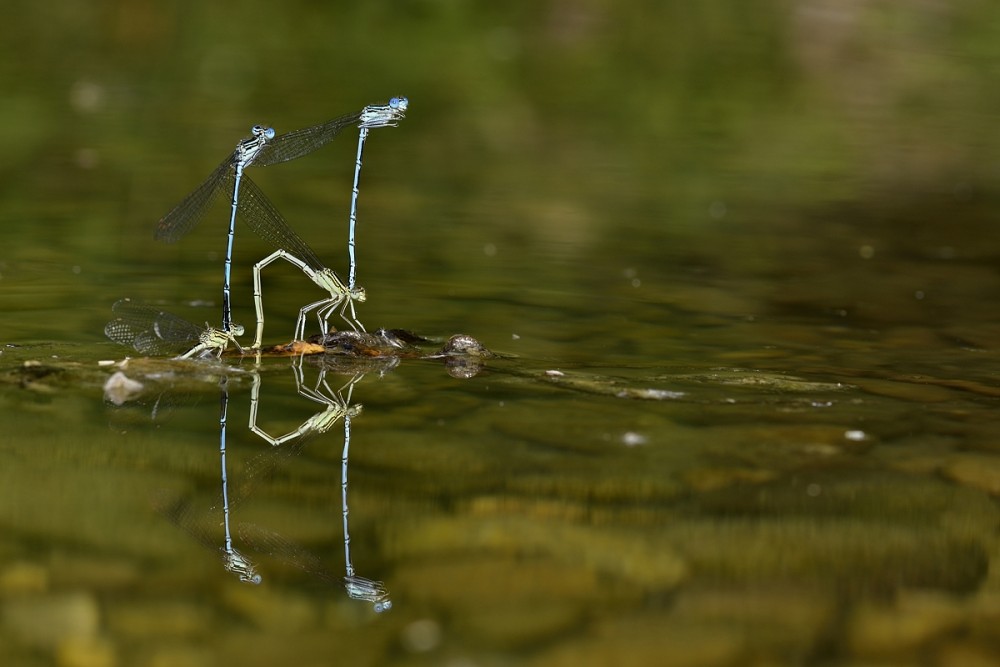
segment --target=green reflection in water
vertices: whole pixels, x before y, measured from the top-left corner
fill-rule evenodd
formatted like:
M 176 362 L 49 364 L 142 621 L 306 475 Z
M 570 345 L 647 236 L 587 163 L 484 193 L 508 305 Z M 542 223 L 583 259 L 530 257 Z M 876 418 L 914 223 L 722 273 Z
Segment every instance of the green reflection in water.
M 515 663 L 520 664 L 729 664 L 892 661 L 995 659 L 996 445 L 995 211 L 997 11 L 991 5 L 854 5 L 817 1 L 802 3 L 516 3 L 490 9 L 424 2 L 343 7 L 135 3 L 14 7 L 0 46 L 5 78 L 0 321 L 5 344 L 0 360 L 3 465 L 0 469 L 0 663 L 44 663 L 95 655 L 97 664 L 324 661 L 333 653 L 349 664 Z M 99 398 L 108 373 L 95 362 L 124 354 L 101 339 L 110 304 L 124 296 L 163 302 L 192 320 L 214 319 L 218 300 L 224 209 L 176 247 L 153 243 L 152 225 L 258 121 L 291 130 L 396 94 L 409 95 L 412 109 L 399 129 L 374 136 L 367 149 L 359 228 L 360 279 L 371 297 L 360 314 L 368 326 L 399 326 L 441 338 L 464 331 L 510 357 L 461 382 L 430 362 L 407 360 L 386 375 L 370 374 L 355 389 L 366 410 L 353 425 L 351 505 L 355 560 L 392 591 L 395 608 L 377 620 L 343 594 L 271 559 L 269 583 L 251 590 L 227 579 L 215 559 L 154 512 L 150 494 L 163 490 L 211 507 L 217 492 L 217 367 L 165 365 L 166 422 L 150 419 L 156 393 L 142 407 L 112 408 Z M 241 506 L 246 518 L 306 546 L 335 571 L 341 566 L 338 441 L 318 438 L 279 466 Z M 303 161 L 254 176 L 291 222 L 330 264 L 346 272 L 346 225 L 353 141 L 344 140 Z M 297 395 L 286 362 L 266 363 L 264 400 L 276 433 L 306 420 L 317 408 Z M 274 271 L 268 317 L 291 323 L 298 306 L 318 297 L 296 271 Z M 246 235 L 236 243 L 237 319 L 251 323 L 249 262 L 264 256 L 264 245 Z M 233 429 L 234 484 L 264 443 Z M 245 420 L 250 380 L 231 370 L 234 420 Z

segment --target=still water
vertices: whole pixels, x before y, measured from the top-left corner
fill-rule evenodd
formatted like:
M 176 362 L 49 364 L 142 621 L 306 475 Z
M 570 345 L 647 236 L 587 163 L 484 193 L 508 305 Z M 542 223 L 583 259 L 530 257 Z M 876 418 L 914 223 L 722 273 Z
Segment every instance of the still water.
M 999 12 L 993 6 L 831 2 L 600 3 L 566 1 L 479 8 L 432 2 L 318 8 L 308 3 L 187 3 L 21 4 L 3 27 L 0 295 L 0 665 L 695 665 L 990 665 L 1000 660 L 1000 580 L 997 576 L 1000 469 L 997 214 Z M 358 226 L 359 281 L 369 293 L 358 314 L 368 328 L 402 328 L 428 338 L 418 354 L 362 359 L 333 355 L 182 361 L 134 357 L 102 335 L 114 302 L 125 296 L 176 312 L 194 322 L 218 323 L 227 209 L 221 202 L 191 234 L 172 246 L 153 241 L 155 222 L 209 173 L 258 122 L 287 132 L 403 94 L 411 108 L 398 128 L 374 130 L 366 147 Z M 348 132 L 312 156 L 252 175 L 295 228 L 343 277 L 355 136 Z M 299 307 L 322 296 L 294 267 L 276 264 L 267 273 L 267 345 L 289 341 Z M 235 319 L 253 326 L 251 265 L 271 249 L 238 226 L 233 273 Z M 431 356 L 453 334 L 471 335 L 496 355 L 464 373 Z M 142 387 L 120 395 L 104 388 L 119 370 Z

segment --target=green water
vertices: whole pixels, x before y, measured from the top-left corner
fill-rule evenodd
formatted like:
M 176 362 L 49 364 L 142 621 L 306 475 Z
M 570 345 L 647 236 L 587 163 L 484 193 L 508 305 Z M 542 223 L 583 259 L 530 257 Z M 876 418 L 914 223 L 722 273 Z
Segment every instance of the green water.
M 1000 580 L 994 577 L 1000 492 L 997 216 L 1000 11 L 989 4 L 717 2 L 700 3 L 511 2 L 495 8 L 427 2 L 318 6 L 308 3 L 14 3 L 4 24 L 0 227 L 0 665 L 695 665 L 988 665 L 1000 660 Z M 394 96 L 408 95 L 411 109 L 398 128 L 374 130 L 366 147 L 358 230 L 359 281 L 370 295 L 358 314 L 368 328 L 404 328 L 430 338 L 427 353 L 457 332 L 473 336 L 499 355 L 470 377 L 457 377 L 438 359 L 304 361 L 301 393 L 289 358 L 180 362 L 133 358 L 102 335 L 113 302 L 124 296 L 156 303 L 196 322 L 218 322 L 227 211 L 223 203 L 175 246 L 153 241 L 154 224 L 259 122 L 287 132 Z M 348 132 L 314 155 L 251 175 L 320 256 L 345 276 L 348 206 L 356 138 Z M 287 342 L 299 307 L 322 296 L 293 266 L 273 265 L 266 277 L 268 344 Z M 383 583 L 393 607 L 382 615 L 345 591 L 342 466 L 346 424 L 334 412 L 352 403 L 348 489 L 351 560 L 358 576 Z M 222 566 L 220 379 L 228 397 L 226 465 L 233 547 L 253 561 L 263 583 L 244 584 Z M 233 285 L 236 320 L 253 324 L 251 265 L 270 250 L 245 227 L 237 229 Z M 144 387 L 118 406 L 103 386 L 118 369 Z M 247 428 L 254 402 L 258 427 L 273 437 L 311 431 L 276 448 Z

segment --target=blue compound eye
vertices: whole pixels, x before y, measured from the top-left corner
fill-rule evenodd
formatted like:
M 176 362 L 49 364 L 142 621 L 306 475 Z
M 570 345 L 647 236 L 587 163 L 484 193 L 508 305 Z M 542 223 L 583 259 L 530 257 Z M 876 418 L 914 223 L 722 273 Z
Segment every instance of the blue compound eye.
M 275 134 L 275 130 L 270 127 L 266 127 L 268 128 L 265 128 L 263 133 L 265 137 L 265 138 L 269 140 L 274 138 Z

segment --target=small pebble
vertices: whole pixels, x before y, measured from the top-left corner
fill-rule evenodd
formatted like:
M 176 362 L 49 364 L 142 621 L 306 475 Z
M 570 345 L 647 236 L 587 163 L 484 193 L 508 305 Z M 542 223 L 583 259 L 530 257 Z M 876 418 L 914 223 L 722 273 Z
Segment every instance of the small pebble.
M 103 387 L 105 400 L 117 406 L 121 405 L 135 397 L 141 393 L 144 387 L 143 383 L 128 378 L 123 372 L 119 371 L 109 377 Z

